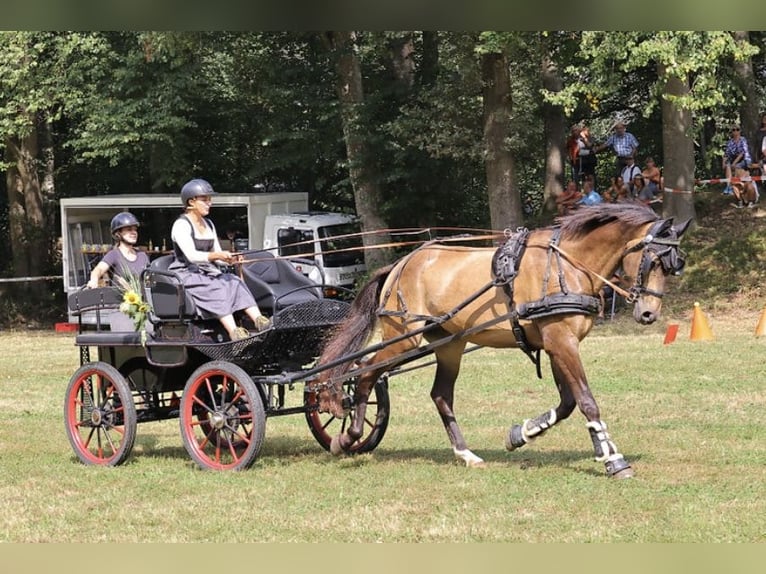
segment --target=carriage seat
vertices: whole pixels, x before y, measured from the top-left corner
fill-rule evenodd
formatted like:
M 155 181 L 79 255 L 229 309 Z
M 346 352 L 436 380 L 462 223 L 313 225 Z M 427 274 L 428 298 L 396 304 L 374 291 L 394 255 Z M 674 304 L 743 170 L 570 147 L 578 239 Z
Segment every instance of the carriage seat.
M 285 308 L 300 303 L 322 299 L 322 289 L 316 283 L 298 271 L 286 260 L 277 258 L 270 252 L 263 251 L 246 254 L 251 263 L 243 265 L 243 279 L 253 295 L 262 312 L 272 315 Z
M 190 320 L 199 318 L 195 303 L 191 297 L 186 291 L 178 275 L 174 272 L 169 270 L 169 267 L 176 257 L 172 254 L 161 256 L 153 260 L 144 272 L 144 276 L 146 280 L 148 301 L 152 308 L 152 312 L 156 318 L 163 320 Z

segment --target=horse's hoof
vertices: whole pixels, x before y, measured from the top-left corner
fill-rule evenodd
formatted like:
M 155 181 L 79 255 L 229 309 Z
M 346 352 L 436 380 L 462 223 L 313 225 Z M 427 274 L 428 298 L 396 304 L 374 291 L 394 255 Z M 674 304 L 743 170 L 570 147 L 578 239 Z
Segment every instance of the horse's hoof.
M 632 467 L 628 467 L 611 475 L 610 474 L 610 478 L 617 479 L 626 479 L 635 477 Z
M 471 468 L 486 468 L 487 466 L 485 461 L 480 459 L 477 461 L 466 461 L 466 467 Z
M 512 427 L 506 435 L 505 440 L 505 446 L 508 451 L 512 451 L 525 445 L 527 441 L 525 439 L 523 433 L 523 429 L 522 425 L 517 424 Z
M 634 472 L 630 465 L 621 456 L 617 455 L 620 457 L 613 460 L 607 461 L 605 464 L 607 474 L 610 478 L 621 479 L 634 477 Z
M 332 439 L 330 445 L 330 453 L 335 456 L 340 456 L 346 454 L 341 445 L 341 435 L 335 435 Z

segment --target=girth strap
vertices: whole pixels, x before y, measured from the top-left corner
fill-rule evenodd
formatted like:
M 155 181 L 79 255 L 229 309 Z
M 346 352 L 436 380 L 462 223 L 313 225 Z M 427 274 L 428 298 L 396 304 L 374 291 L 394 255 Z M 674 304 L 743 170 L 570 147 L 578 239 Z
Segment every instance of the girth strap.
M 519 322 L 519 314 L 515 306 L 513 290 L 514 284 L 526 246 L 530 231 L 526 228 L 518 228 L 503 245 L 498 248 L 492 259 L 492 271 L 497 285 L 501 285 L 508 299 L 508 304 L 510 315 L 511 328 L 518 346 L 530 359 L 536 367 L 538 378 L 542 378 L 540 363 L 540 349 L 533 349 L 530 345 L 524 331 Z

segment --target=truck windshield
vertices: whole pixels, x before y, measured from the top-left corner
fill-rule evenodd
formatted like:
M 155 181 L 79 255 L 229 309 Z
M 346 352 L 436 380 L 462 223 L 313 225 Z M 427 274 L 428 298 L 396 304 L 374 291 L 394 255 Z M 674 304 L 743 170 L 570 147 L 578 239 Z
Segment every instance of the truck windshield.
M 338 267 L 364 264 L 363 245 L 359 225 L 354 223 L 336 225 L 320 227 L 318 230 L 324 255 L 324 267 Z

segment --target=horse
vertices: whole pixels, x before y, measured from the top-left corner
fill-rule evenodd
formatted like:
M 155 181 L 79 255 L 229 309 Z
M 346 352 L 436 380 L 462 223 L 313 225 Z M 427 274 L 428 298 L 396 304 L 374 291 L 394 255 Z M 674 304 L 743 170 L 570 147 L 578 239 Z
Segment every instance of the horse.
M 635 474 L 612 439 L 589 387 L 579 352 L 579 344 L 590 331 L 600 307 L 599 291 L 606 282 L 633 304 L 633 318 L 645 326 L 659 319 L 666 276 L 681 273 L 686 259 L 679 242 L 692 220 L 675 226 L 673 219 L 661 219 L 654 211 L 639 203 L 616 203 L 582 207 L 555 220 L 551 226 L 532 230 L 520 228 L 499 248 L 449 245 L 439 241 L 425 244 L 394 263 L 378 270 L 359 291 L 347 316 L 323 347 L 317 364 L 327 366 L 311 385 L 320 411 L 342 419 L 355 409 L 350 426 L 332 439 L 330 451 L 337 455 L 351 452 L 354 442 L 362 436 L 367 400 L 379 376 L 432 348 L 437 366 L 430 394 L 449 438 L 455 457 L 470 467 L 484 466 L 484 461 L 468 448 L 453 410 L 454 386 L 467 343 L 496 348 L 520 348 L 535 361 L 540 376 L 540 350 L 547 354 L 559 396 L 559 405 L 542 414 L 512 426 L 505 437 L 505 447 L 512 451 L 532 441 L 569 416 L 577 406 L 586 419 L 596 461 L 605 463 L 607 477 L 628 478 Z M 623 285 L 633 284 L 628 291 L 607 280 L 621 267 Z M 353 401 L 343 390 L 343 382 L 357 378 Z M 380 331 L 381 342 L 371 347 L 364 347 L 377 327 Z

